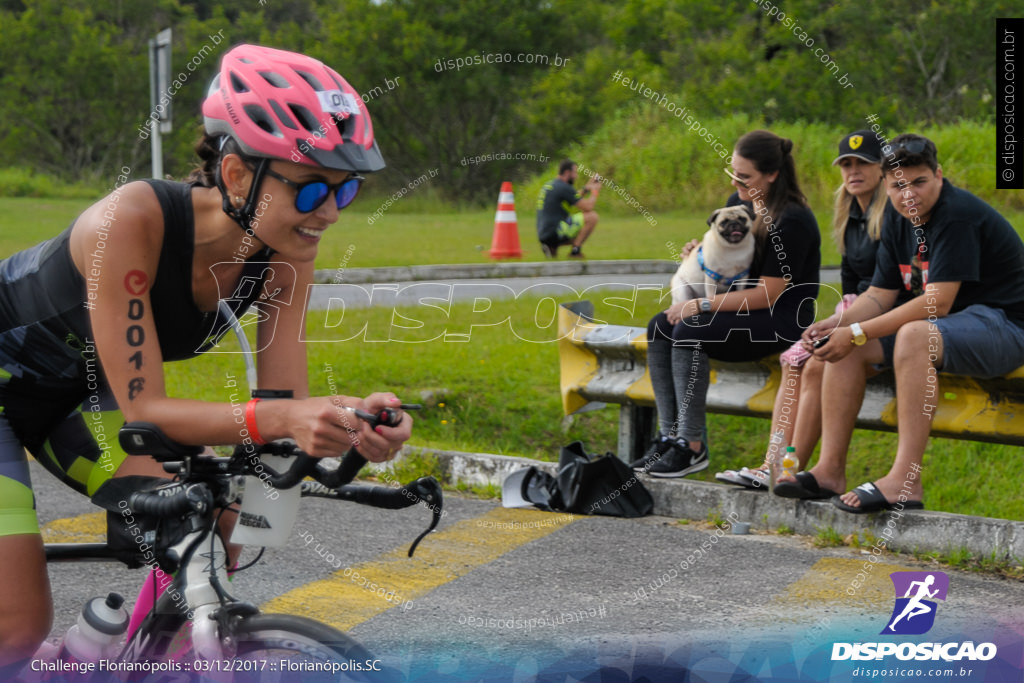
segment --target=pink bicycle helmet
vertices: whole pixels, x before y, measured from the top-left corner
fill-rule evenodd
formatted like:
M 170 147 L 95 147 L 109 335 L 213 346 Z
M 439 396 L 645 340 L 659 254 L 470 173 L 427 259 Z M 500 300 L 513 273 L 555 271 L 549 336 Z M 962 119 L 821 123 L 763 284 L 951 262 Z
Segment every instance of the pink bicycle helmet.
M 242 43 L 223 55 L 219 74 L 214 77 L 202 107 L 205 129 L 210 135 L 229 135 L 246 155 L 274 159 L 283 159 L 318 167 L 359 172 L 374 172 L 384 168 L 385 164 L 374 138 L 371 119 L 362 98 L 338 73 L 318 60 L 297 53 Z

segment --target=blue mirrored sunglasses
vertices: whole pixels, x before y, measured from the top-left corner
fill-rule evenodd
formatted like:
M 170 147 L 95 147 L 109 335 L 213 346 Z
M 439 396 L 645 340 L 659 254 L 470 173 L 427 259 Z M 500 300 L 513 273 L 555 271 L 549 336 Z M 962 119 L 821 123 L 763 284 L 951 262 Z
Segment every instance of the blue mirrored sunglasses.
M 357 175 L 352 176 L 337 184 L 332 186 L 323 181 L 312 181 L 301 183 L 295 182 L 267 168 L 265 173 L 296 190 L 295 201 L 295 209 L 301 213 L 311 213 L 321 206 L 330 194 L 334 193 L 337 209 L 342 210 L 352 203 L 358 193 L 365 178 Z

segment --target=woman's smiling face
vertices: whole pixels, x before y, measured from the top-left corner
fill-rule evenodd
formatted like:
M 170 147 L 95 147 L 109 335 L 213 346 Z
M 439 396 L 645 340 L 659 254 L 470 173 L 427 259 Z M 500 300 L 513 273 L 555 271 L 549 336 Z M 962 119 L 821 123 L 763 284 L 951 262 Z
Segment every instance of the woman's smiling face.
M 732 170 L 731 176 L 733 186 L 737 191 L 740 199 L 744 201 L 752 201 L 756 200 L 765 201 L 771 185 L 778 175 L 778 170 L 768 174 L 760 173 L 751 160 L 743 157 L 734 151 L 731 162 Z

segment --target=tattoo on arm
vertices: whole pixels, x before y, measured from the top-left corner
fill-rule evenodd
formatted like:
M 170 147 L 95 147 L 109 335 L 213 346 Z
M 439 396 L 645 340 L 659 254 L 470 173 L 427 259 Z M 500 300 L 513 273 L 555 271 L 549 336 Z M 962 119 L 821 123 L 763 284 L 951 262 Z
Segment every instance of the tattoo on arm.
M 135 377 L 130 380 L 128 384 L 129 400 L 134 400 L 138 393 L 143 391 L 145 382 L 145 378 L 139 377 Z
M 145 342 L 145 329 L 139 324 L 131 324 L 126 331 L 126 341 L 130 347 L 139 347 Z M 129 300 L 128 316 L 130 320 L 135 321 L 142 320 L 144 313 L 144 305 L 142 299 L 134 298 Z M 130 402 L 144 389 L 145 377 L 133 377 L 128 384 L 128 395 Z M 140 370 L 144 364 L 143 353 L 140 348 L 128 358 L 129 362 L 133 364 L 136 370 Z

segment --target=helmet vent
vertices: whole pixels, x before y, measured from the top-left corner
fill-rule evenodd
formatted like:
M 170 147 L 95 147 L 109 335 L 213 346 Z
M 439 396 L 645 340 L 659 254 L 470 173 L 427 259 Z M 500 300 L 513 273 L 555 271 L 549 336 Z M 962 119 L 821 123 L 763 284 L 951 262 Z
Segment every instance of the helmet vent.
M 294 116 L 302 126 L 312 133 L 318 131 L 320 127 L 320 122 L 308 109 L 300 105 L 294 104 L 289 104 L 289 108 Z
M 294 130 L 298 130 L 298 127 L 293 120 L 284 109 L 280 106 L 276 100 L 270 99 L 269 103 L 275 114 L 283 125 Z
M 316 91 L 322 91 L 326 89 L 316 77 L 309 73 L 301 70 L 295 69 L 296 73 L 302 78 Z
M 266 132 L 277 137 L 284 137 L 275 122 L 272 120 L 264 109 L 257 105 L 249 104 L 244 106 L 245 112 L 254 123 Z
M 233 89 L 236 93 L 245 93 L 249 92 L 249 89 L 245 82 L 233 72 L 232 72 L 230 76 L 231 85 Z
M 353 116 L 344 117 L 337 113 L 330 115 L 335 125 L 345 140 L 350 138 L 355 121 Z
M 279 88 L 287 88 L 291 87 L 287 80 L 279 74 L 271 71 L 258 71 L 259 75 L 268 83 L 273 86 Z

